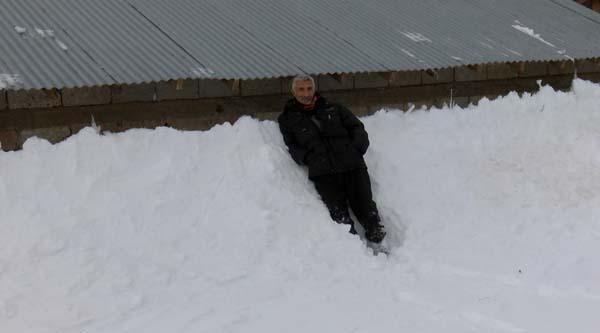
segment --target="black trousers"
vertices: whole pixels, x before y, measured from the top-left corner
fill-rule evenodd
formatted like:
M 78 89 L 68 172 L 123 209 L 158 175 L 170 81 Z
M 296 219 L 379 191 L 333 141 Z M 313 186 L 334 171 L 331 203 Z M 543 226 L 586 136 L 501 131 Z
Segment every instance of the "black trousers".
M 349 206 L 361 225 L 368 231 L 371 226 L 379 224 L 380 220 L 379 214 L 375 203 L 372 198 L 371 183 L 367 169 L 361 168 L 338 174 L 325 175 L 311 178 L 314 184 L 318 193 L 330 212 L 331 217 L 335 222 L 340 223 L 353 225 L 353 221 L 350 217 L 348 210 Z

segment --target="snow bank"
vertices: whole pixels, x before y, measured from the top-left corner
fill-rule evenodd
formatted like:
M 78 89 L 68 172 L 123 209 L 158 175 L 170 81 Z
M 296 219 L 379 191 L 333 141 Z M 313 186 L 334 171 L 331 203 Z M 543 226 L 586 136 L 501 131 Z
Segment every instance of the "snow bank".
M 99 136 L 91 127 L 57 145 L 30 138 L 20 152 L 0 152 L 0 332 L 149 332 L 567 332 L 594 332 L 600 325 L 596 310 L 600 307 L 600 225 L 599 86 L 576 79 L 572 93 L 561 93 L 544 86 L 538 94 L 520 97 L 514 94 L 473 107 L 411 112 L 384 111 L 363 119 L 372 141 L 367 160 L 373 179 L 374 192 L 394 247 L 391 257 L 372 256 L 359 239 L 332 223 L 304 171 L 289 159 L 275 123 L 247 118 L 203 132 L 182 132 L 171 129 L 137 130 Z
M 0 90 L 15 86 L 21 83 L 21 79 L 19 75 L 15 74 L 10 74 L 0 73 Z

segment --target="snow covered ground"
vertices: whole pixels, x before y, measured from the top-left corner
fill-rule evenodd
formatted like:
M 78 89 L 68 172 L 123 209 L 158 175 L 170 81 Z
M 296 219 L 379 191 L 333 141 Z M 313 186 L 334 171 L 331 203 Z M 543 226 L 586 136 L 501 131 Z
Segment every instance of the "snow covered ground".
M 372 139 L 367 158 L 375 193 L 394 250 L 390 256 L 373 256 L 361 241 L 330 221 L 303 169 L 295 165 L 287 154 L 275 122 L 246 118 L 202 132 L 182 132 L 167 128 L 98 135 L 91 127 L 55 146 L 39 139 L 29 139 L 21 152 L 0 152 L 0 332 L 52 333 L 197 332 L 459 332 L 599 332 L 600 320 L 600 86 L 577 80 L 571 93 L 561 93 L 545 87 L 533 96 L 512 94 L 493 101 L 483 101 L 476 107 L 411 112 L 383 111 L 363 119 Z

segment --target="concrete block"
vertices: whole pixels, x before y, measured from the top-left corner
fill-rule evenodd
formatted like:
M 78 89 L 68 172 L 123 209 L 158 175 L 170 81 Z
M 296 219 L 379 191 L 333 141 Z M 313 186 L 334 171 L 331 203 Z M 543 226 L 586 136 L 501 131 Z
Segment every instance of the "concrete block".
M 547 62 L 535 61 L 537 62 L 522 62 L 517 64 L 518 76 L 521 77 L 542 77 L 547 75 Z
M 149 119 L 145 120 L 131 120 L 123 121 L 122 124 L 125 129 L 155 129 L 156 127 L 165 126 L 166 124 L 165 122 L 160 120 L 161 119 Z
M 8 108 L 7 98 L 7 94 L 5 90 L 0 90 L 0 110 L 4 110 Z
M 371 107 L 368 105 L 355 105 L 350 108 L 353 114 L 359 117 L 370 115 L 372 111 Z
M 351 75 L 343 74 L 341 75 L 319 75 L 317 78 L 317 86 L 319 91 L 349 90 L 354 89 L 354 77 Z
M 587 59 L 577 60 L 575 65 L 578 73 L 595 73 L 600 72 L 600 61 L 599 57 L 594 59 Z M 1 101 L 0 104 L 1 106 Z
M 423 108 L 428 109 L 432 106 L 435 105 L 435 100 L 432 99 L 428 100 L 418 100 L 410 102 L 407 103 L 409 111 L 412 108 L 414 108 L 414 110 L 418 110 Z
M 573 74 L 569 75 L 563 75 L 547 76 L 541 79 L 541 85 L 548 85 L 552 87 L 556 90 L 567 91 L 571 90 L 572 86 Z M 536 86 L 536 91 L 538 88 Z
M 126 131 L 132 129 L 153 129 L 160 126 L 170 126 L 169 122 L 165 120 L 152 117 L 146 119 L 135 116 L 129 115 L 129 117 L 123 117 L 122 119 L 118 119 L 115 117 L 110 117 L 113 119 L 106 119 L 109 121 L 102 121 L 98 124 L 102 133 L 108 132 L 115 133 Z
M 72 108 L 50 109 L 38 110 L 35 112 L 30 112 L 30 116 L 32 121 L 30 127 L 22 127 L 25 128 L 51 128 L 61 126 L 67 126 L 70 124 L 75 124 L 84 123 L 91 124 L 91 114 L 85 111 L 83 107 L 74 107 Z
M 186 117 L 175 118 L 169 120 L 169 125 L 174 128 L 182 130 L 207 130 L 218 124 L 222 124 L 227 123 L 234 124 L 243 114 L 235 112 L 228 112 L 222 112 L 217 114 L 213 113 L 202 115 Z
M 493 63 L 491 64 L 487 64 L 487 78 L 491 80 L 497 79 L 501 79 L 516 78 L 518 75 L 518 68 L 514 65 L 506 63 Z
M 422 71 L 422 84 L 429 84 L 446 83 L 454 81 L 454 68 L 444 68 L 446 69 L 432 70 Z
M 59 91 L 55 89 L 48 90 L 44 89 L 40 90 L 12 90 L 8 91 L 7 96 L 8 104 L 10 109 L 21 109 L 40 108 L 57 107 L 61 105 L 61 95 Z
M 446 96 L 444 97 L 439 97 L 434 100 L 433 106 L 434 106 L 437 108 L 441 109 L 445 107 L 452 107 L 450 106 L 454 103 L 454 99 L 452 98 L 451 100 L 450 96 Z
M 79 124 L 70 124 L 69 127 L 72 135 L 74 135 L 81 131 L 83 128 L 92 127 L 92 125 L 88 123 L 87 124 L 81 123 Z M 99 127 L 98 124 L 97 127 Z
M 199 98 L 210 98 L 223 97 L 240 96 L 240 80 L 199 80 Z
M 158 101 L 167 100 L 190 99 L 199 98 L 199 80 L 172 80 L 170 81 L 162 81 L 158 83 L 156 87 L 157 97 Z
M 460 82 L 461 81 L 472 81 L 487 80 L 487 73 L 486 66 L 482 65 L 466 65 L 468 66 L 463 66 L 455 68 L 455 80 Z
M 252 116 L 257 119 L 262 120 L 273 120 L 273 121 L 277 120 L 277 117 L 282 113 L 278 112 L 258 112 L 252 115 Z
M 0 130 L 0 149 L 6 151 L 15 150 L 19 148 L 19 138 L 17 132 L 14 130 Z
M 476 95 L 474 96 L 470 96 L 469 99 L 469 103 L 474 105 L 478 105 L 479 101 L 485 96 Z
M 405 86 L 416 85 L 420 85 L 422 82 L 422 71 L 404 71 L 402 72 L 394 72 L 390 73 L 389 80 L 389 86 L 392 87 Z
M 156 86 L 153 82 L 149 84 L 142 84 L 120 85 L 111 86 L 112 100 L 113 103 L 146 102 L 154 101 L 157 99 L 156 90 Z
M 100 133 L 104 134 L 105 133 L 117 133 L 122 132 L 128 129 L 124 124 L 123 122 L 105 122 L 107 123 L 103 123 L 99 126 L 100 128 Z
M 22 146 L 25 141 L 33 136 L 45 139 L 52 143 L 56 143 L 63 140 L 71 135 L 71 129 L 67 126 L 59 126 L 61 127 L 43 128 L 22 130 L 20 134 L 19 142 L 19 146 Z
M 109 104 L 111 101 L 111 91 L 110 87 L 106 86 L 100 87 L 94 87 L 72 88 L 66 88 L 62 90 L 62 100 L 63 106 L 77 106 L 94 105 Z
M 379 107 L 379 109 L 377 111 L 382 109 L 387 110 L 397 110 L 406 111 L 407 109 L 407 103 L 399 102 L 401 103 L 387 103 L 386 105 Z
M 470 96 L 469 98 L 469 102 L 475 105 L 479 104 L 480 101 L 485 98 L 491 101 L 495 100 L 497 97 L 498 99 L 498 95 L 478 95 L 476 96 Z
M 18 130 L 24 128 L 33 128 L 33 116 L 34 112 L 30 112 L 27 110 L 2 110 L 0 113 L 0 130 L 9 129 L 13 129 Z
M 181 130 L 188 131 L 203 130 L 207 130 L 213 126 L 213 121 L 209 118 L 178 118 L 169 120 L 169 126 L 176 129 Z
M 293 77 L 287 77 L 279 79 L 281 80 L 282 94 L 290 94 L 291 92 L 291 87 L 293 79 Z M 315 79 L 315 90 L 319 90 L 317 88 L 317 82 Z
M 592 82 L 599 83 L 600 81 L 600 73 L 580 73 L 582 74 L 578 74 L 578 77 L 584 80 L 587 80 Z
M 563 61 L 553 61 L 548 63 L 548 74 L 551 75 L 559 75 L 570 74 L 574 73 L 575 68 L 575 64 L 571 61 L 567 60 Z
M 457 97 L 453 99 L 453 104 L 462 108 L 464 108 L 468 107 L 469 103 L 469 97 Z
M 398 102 L 394 103 L 382 102 L 378 102 L 374 103 L 369 103 L 366 105 L 367 109 L 367 113 L 365 114 L 361 114 L 361 116 L 366 115 L 371 115 L 377 112 L 382 111 L 388 111 L 393 110 L 397 111 L 399 110 L 404 111 L 406 108 L 406 103 Z
M 385 88 L 389 86 L 388 78 L 382 73 L 360 73 L 355 75 L 354 76 L 354 85 L 355 89 L 376 88 Z
M 267 95 L 282 94 L 282 85 L 281 80 L 277 78 L 278 79 L 267 79 L 245 80 L 241 81 L 241 96 Z

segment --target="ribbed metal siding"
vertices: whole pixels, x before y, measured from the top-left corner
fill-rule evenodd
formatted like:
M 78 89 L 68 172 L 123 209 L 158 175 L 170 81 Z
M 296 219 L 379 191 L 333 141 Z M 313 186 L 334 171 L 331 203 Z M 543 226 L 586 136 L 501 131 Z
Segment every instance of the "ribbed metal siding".
M 214 72 L 217 77 L 242 79 L 291 75 L 303 72 L 316 73 L 352 72 L 373 70 L 376 66 L 366 58 L 365 53 L 317 26 L 306 24 L 301 12 L 289 7 L 287 2 L 274 0 L 252 1 L 206 0 L 200 2 L 192 0 L 180 0 L 175 7 L 161 0 L 133 0 L 133 4 L 168 34 L 174 36 L 178 43 Z
M 207 77 L 207 75 L 198 75 L 194 74 L 201 65 L 145 18 L 128 3 L 121 0 L 104 0 L 100 1 L 86 0 L 66 0 L 52 1 L 50 6 L 49 1 L 37 0 L 42 2 L 49 16 L 68 32 L 71 37 L 84 49 L 91 59 L 92 63 L 102 68 L 115 82 L 136 83 L 164 80 L 183 77 Z
M 0 74 L 15 76 L 19 79 L 14 88 L 30 88 L 59 87 L 79 85 L 100 85 L 111 81 L 110 77 L 97 66 L 90 66 L 89 59 L 64 30 L 49 18 L 43 7 L 33 1 L 24 6 L 23 1 L 15 0 L 2 0 L 0 7 Z M 43 36 L 35 30 L 54 31 L 54 38 L 47 36 Z M 68 50 L 62 49 L 59 42 L 64 43 Z M 22 28 L 27 29 L 20 34 L 17 30 Z
M 0 77 L 18 78 L 19 82 L 10 89 L 78 87 L 120 83 L 137 83 L 185 78 L 251 79 L 294 75 L 300 73 L 316 74 L 370 72 L 442 68 L 466 64 L 600 57 L 600 15 L 569 0 L 404 0 L 178 0 L 53 0 L 0 0 Z M 530 28 L 546 42 L 515 29 L 514 25 Z M 54 30 L 54 36 L 42 37 L 34 28 Z M 27 33 L 19 33 L 14 27 L 27 27 Z
M 563 50 L 573 58 L 599 56 L 600 25 L 584 18 L 575 12 L 565 10 L 551 1 L 541 0 L 518 1 L 512 0 L 495 1 L 467 0 L 437 1 L 428 0 L 414 1 L 383 0 L 367 2 L 353 1 L 351 6 L 339 6 L 338 2 L 307 0 L 315 22 L 337 32 L 340 37 L 367 53 L 371 59 L 393 70 L 406 69 L 440 68 L 463 64 L 560 59 L 567 58 L 558 52 Z M 557 47 L 551 47 L 528 35 L 515 29 L 516 21 L 532 29 L 543 38 Z M 417 42 L 406 36 L 421 36 L 427 40 Z
M 289 74 L 291 65 L 265 44 L 253 36 L 251 32 L 246 29 L 231 18 L 231 14 L 226 12 L 222 6 L 216 6 L 208 1 L 181 0 L 176 3 L 172 2 L 156 0 L 144 0 L 140 1 L 132 0 L 132 4 L 137 8 L 163 31 L 176 40 L 178 44 L 189 52 L 205 66 L 208 72 L 219 78 L 241 78 L 278 76 L 284 74 Z
M 126 2 L 119 0 L 90 1 L 68 0 L 47 1 L 41 0 L 16 1 L 12 0 L 2 0 L 0 13 L 1 23 L 0 39 L 2 45 L 0 73 L 18 76 L 20 83 L 12 88 L 56 88 L 102 85 L 120 83 L 138 83 L 183 78 L 210 77 L 201 70 L 202 66 Z M 54 31 L 54 38 L 47 37 L 43 38 L 35 32 L 35 28 Z M 19 34 L 14 27 L 22 27 L 27 29 L 27 34 Z M 63 48 L 58 42 L 63 43 Z

